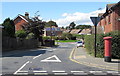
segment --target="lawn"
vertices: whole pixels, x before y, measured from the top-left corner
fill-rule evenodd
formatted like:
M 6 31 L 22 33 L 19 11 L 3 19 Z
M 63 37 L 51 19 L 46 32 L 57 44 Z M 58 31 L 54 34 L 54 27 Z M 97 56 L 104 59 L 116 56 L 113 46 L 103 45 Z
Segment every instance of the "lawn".
M 77 40 L 56 40 L 56 42 L 77 42 Z

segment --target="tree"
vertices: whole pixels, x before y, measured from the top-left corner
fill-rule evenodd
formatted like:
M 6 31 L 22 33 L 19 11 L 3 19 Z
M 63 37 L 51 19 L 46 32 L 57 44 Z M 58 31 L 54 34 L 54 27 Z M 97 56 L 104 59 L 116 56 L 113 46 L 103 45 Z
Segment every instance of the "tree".
M 75 29 L 76 24 L 73 22 L 71 22 L 69 26 L 69 28 L 70 30 Z
M 43 46 L 43 41 L 42 36 L 44 33 L 43 29 L 44 31 L 45 22 L 41 21 L 43 20 L 38 19 L 38 17 L 33 17 L 35 18 L 30 19 L 28 24 L 27 24 L 23 26 L 24 30 L 28 33 L 26 34 L 33 33 L 35 38 L 39 40 L 42 44 Z
M 3 30 L 2 33 L 3 31 L 3 36 L 14 37 L 15 37 L 15 25 L 12 19 L 11 21 L 10 18 L 6 18 L 2 24 L 2 26 L 4 26 Z
M 24 30 L 20 30 L 15 32 L 16 37 L 21 38 L 25 38 L 27 35 L 26 31 Z
M 58 27 L 57 23 L 53 21 L 50 21 L 46 23 L 46 27 L 50 27 L 53 26 Z
M 74 28 L 79 29 L 87 29 L 92 27 L 89 25 L 78 25 Z

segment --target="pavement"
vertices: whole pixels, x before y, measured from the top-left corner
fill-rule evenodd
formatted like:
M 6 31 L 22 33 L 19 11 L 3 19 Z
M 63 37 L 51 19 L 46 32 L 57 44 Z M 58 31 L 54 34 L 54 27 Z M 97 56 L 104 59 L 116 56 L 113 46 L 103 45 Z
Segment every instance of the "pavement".
M 120 60 L 116 59 L 112 59 L 111 62 L 106 62 L 105 63 L 104 58 L 98 58 L 91 56 L 87 53 L 85 48 L 81 47 L 77 48 L 74 48 L 71 53 L 70 57 L 69 57 L 71 61 L 73 61 L 79 64 L 81 64 L 92 67 L 97 67 L 98 68 L 111 70 L 120 72 Z

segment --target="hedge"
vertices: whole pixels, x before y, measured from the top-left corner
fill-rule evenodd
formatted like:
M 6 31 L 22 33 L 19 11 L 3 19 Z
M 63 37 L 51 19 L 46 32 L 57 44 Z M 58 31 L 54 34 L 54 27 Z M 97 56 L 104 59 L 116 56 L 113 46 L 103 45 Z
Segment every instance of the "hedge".
M 97 37 L 97 45 L 96 43 L 97 47 L 97 52 L 96 56 L 99 57 L 104 57 L 104 42 L 103 38 L 109 36 L 113 37 L 112 38 L 112 58 L 116 58 L 120 59 L 120 46 L 119 48 L 120 44 L 120 31 L 113 31 L 115 32 L 111 32 L 106 34 L 98 34 Z M 89 51 L 87 52 L 93 55 L 94 55 L 94 35 L 87 35 L 89 36 L 85 36 L 85 48 Z

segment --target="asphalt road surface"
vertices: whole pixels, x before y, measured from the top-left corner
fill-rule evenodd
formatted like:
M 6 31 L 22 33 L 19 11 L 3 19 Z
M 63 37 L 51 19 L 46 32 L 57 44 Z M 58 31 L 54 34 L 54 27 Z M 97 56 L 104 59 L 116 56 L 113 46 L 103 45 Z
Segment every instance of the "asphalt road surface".
M 80 73 L 85 74 L 91 71 L 105 71 L 104 69 L 94 68 L 96 67 L 91 67 L 79 64 L 74 62 L 69 59 L 69 56 L 72 50 L 72 49 L 76 47 L 76 44 L 74 43 L 59 43 L 59 46 L 58 47 L 54 47 L 42 49 L 35 50 L 31 50 L 24 52 L 22 52 L 18 54 L 12 55 L 5 57 L 2 58 L 2 71 L 3 75 L 6 74 L 22 75 L 33 74 L 41 74 L 45 75 L 50 74 L 65 74 L 63 75 L 71 74 L 79 72 Z

